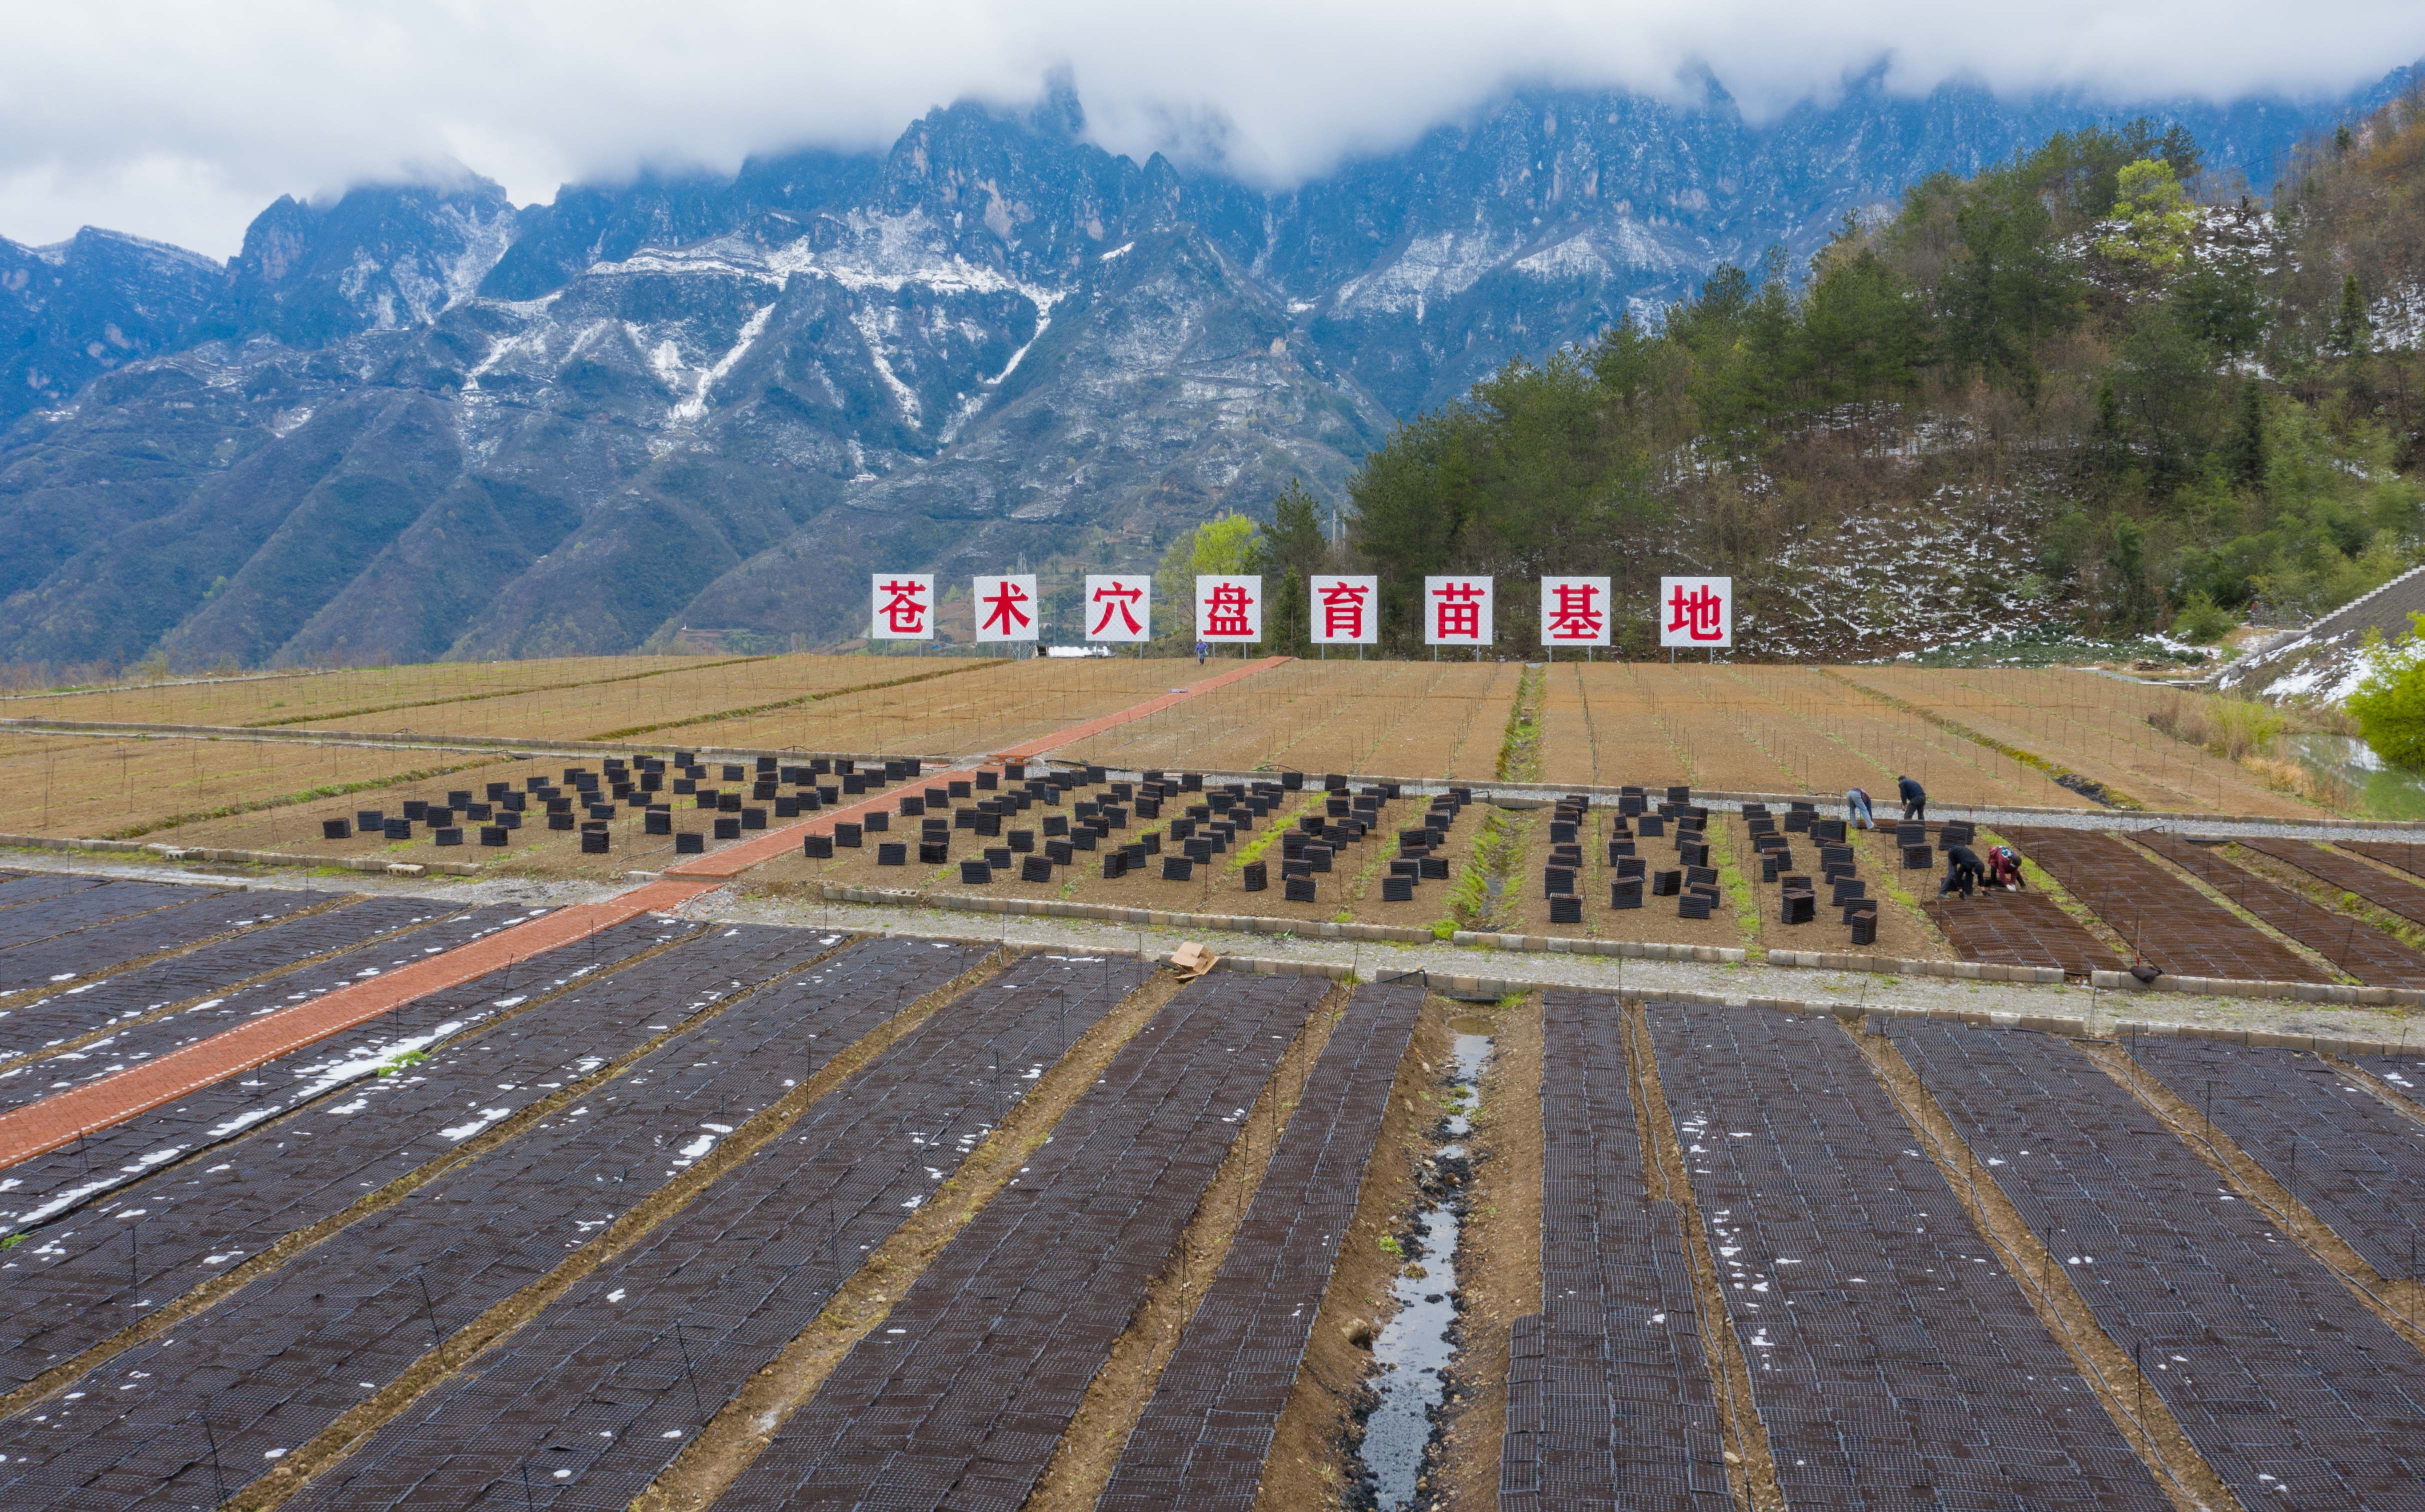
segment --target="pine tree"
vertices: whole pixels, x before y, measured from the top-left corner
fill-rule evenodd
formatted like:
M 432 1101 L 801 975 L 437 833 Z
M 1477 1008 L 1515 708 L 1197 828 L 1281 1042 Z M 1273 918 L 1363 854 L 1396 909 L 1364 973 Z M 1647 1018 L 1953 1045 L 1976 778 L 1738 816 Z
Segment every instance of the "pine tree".
M 2108 472 L 2118 473 L 2127 464 L 2128 458 L 2128 439 L 2124 431 L 2116 388 L 2111 377 L 2100 381 L 2096 395 L 2096 445 L 2099 459 Z
M 1254 567 L 1265 576 L 1265 649 L 1269 651 L 1301 656 L 1310 652 L 1310 609 L 1309 575 L 1324 570 L 1328 548 L 1320 519 L 1320 503 L 1300 480 L 1293 479 L 1275 500 L 1273 524 L 1263 538 Z
M 2345 275 L 2338 312 L 2334 321 L 2329 339 L 2332 349 L 2348 357 L 2364 355 L 2370 346 L 2370 324 L 2365 299 L 2353 272 Z
M 2259 384 L 2253 379 L 2242 382 L 2239 419 L 2224 444 L 2224 459 L 2232 480 L 2242 487 L 2255 488 L 2263 484 L 2267 464 L 2264 398 Z

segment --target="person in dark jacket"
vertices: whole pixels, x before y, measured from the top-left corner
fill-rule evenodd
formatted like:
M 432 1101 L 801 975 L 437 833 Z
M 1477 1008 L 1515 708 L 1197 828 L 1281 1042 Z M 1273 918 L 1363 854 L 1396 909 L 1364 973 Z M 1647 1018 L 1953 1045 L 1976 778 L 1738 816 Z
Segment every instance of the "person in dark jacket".
M 1966 898 L 1972 897 L 1984 877 L 1984 868 L 1979 856 L 1967 845 L 1957 844 L 1945 848 L 1948 871 L 1941 882 L 1938 895 L 1942 897 L 1951 893 L 1958 893 Z
M 1899 797 L 1903 806 L 1903 818 L 1906 821 L 1925 822 L 1927 796 L 1924 789 L 1919 781 L 1907 776 L 1900 776 L 1898 780 Z

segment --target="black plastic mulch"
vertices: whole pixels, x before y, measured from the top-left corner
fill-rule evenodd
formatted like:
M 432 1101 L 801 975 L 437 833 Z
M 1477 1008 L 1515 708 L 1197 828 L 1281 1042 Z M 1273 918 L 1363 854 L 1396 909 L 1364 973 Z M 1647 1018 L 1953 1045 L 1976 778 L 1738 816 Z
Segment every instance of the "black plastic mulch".
M 1919 1506 L 2164 1509 L 2171 1504 L 1958 1202 L 1863 1056 L 1829 1018 L 1652 1005 L 1648 1013 L 1662 1080 L 1782 1489 L 1794 1508 Z
M 2129 1053 L 2173 1093 L 2199 1111 L 2385 1278 L 2417 1278 L 2425 1253 L 2425 1126 L 2386 1106 L 2369 1091 L 2311 1054 L 2161 1037 L 2128 1040 Z
M 529 995 L 592 970 L 586 948 L 576 957 L 561 952 L 410 1004 L 364 1026 L 225 1081 L 12 1170 L 8 1227 L 25 1237 L 0 1258 L 0 1380 L 13 1387 L 110 1336 L 145 1306 L 158 1306 L 458 1146 L 461 1138 L 429 1131 L 486 1127 L 489 1109 L 515 1110 L 549 1094 L 648 1035 L 636 1021 L 658 1018 L 654 1005 L 626 1004 L 619 1014 L 593 989 L 535 1009 L 488 1034 L 458 1038 Z M 684 929 L 661 920 L 627 922 L 601 943 L 605 966 Z M 380 1074 L 381 1066 L 416 1049 L 430 1058 Z M 301 1107 L 304 1117 L 265 1129 L 262 1125 Z
M 0 909 L 8 909 L 106 885 L 106 878 L 65 874 L 25 874 L 9 872 L 0 875 Z
M 0 951 L 0 992 L 13 992 L 94 975 L 163 951 L 188 948 L 219 935 L 265 924 L 321 900 L 317 895 L 281 892 L 224 892 L 198 890 L 185 901 Z
M 175 1013 L 127 1026 L 76 1050 L 12 1063 L 0 1070 L 0 1108 L 18 1106 L 110 1074 L 227 1030 L 254 1017 L 296 1005 L 346 985 L 478 940 L 546 911 L 499 907 L 457 911 L 426 901 L 415 904 L 390 903 L 384 911 L 399 925 L 420 918 L 429 922 L 404 934 L 373 939 L 369 943 L 294 972 L 198 1002 Z M 193 973 L 179 966 L 200 951 L 126 972 L 123 987 L 115 976 L 97 984 L 88 997 L 120 1006 L 159 1003 L 162 991 L 178 991 L 170 1002 L 185 1001 Z M 233 947 L 254 938 L 249 934 L 219 944 Z
M 223 893 L 225 890 L 194 885 L 93 879 L 27 877 L 7 883 L 2 891 L 16 891 L 18 901 L 0 914 L 0 952 L 107 922 Z
M 718 945 L 667 982 L 654 970 L 683 960 L 681 948 L 600 984 L 599 997 L 656 1007 L 650 1023 L 669 1026 L 723 1005 L 618 1077 L 478 1158 L 441 1174 L 406 1199 L 368 1215 L 161 1339 L 130 1349 L 0 1426 L 0 1504 L 14 1507 L 181 1507 L 215 1492 L 208 1445 L 216 1437 L 219 1475 L 233 1491 L 490 1306 L 539 1278 L 711 1150 L 728 1129 L 771 1103 L 818 1054 L 814 1034 L 846 1044 L 896 1005 L 900 984 L 921 978 L 918 944 L 871 946 L 801 971 L 835 936 L 743 927 L 698 942 Z M 411 1134 L 424 1158 L 492 1121 L 485 1095 L 463 1102 L 460 1124 Z
M 528 1483 L 539 1506 L 620 1511 L 655 1478 L 712 1414 L 816 1316 L 839 1283 L 921 1206 L 1026 1090 L 1151 969 L 1140 962 L 1033 957 L 953 1002 L 811 1107 L 795 1125 L 634 1249 L 579 1283 L 514 1339 L 395 1420 L 292 1505 L 347 1509 L 426 1505 L 477 1494 L 514 1505 Z M 975 963 L 973 951 L 923 957 L 929 979 Z
M 2108 1335 L 2132 1354 L 2196 1447 L 2247 1506 L 2362 1507 L 2380 1512 L 2425 1507 L 2425 1356 L 2390 1330 L 2305 1249 L 2273 1230 L 2255 1205 L 2232 1198 L 2210 1167 L 2143 1108 L 2130 1092 L 2074 1049 L 2046 1037 L 1930 1023 L 1897 1028 L 1894 1038 L 1976 1155 L 2068 1273 Z
M 1500 1500 L 1503 1512 L 1545 1512 L 1581 1505 L 1721 1512 L 1732 1507 L 1719 1412 L 1702 1343 L 1696 1298 L 1676 1206 L 1649 1200 L 1621 1019 L 1615 998 L 1554 990 L 1543 994 L 1543 1200 L 1541 1247 L 1543 1312 L 1513 1325 Z
M 1317 1061 L 1229 1248 L 1186 1326 L 1097 1504 L 1098 1512 L 1249 1512 L 1275 1433 L 1356 1206 L 1394 1080 L 1426 994 L 1419 984 L 1396 983 L 1363 989 L 1354 996 Z
M 1102 1079 L 1072 1106 L 1018 1180 L 994 1198 L 923 1274 L 877 1330 L 860 1342 L 717 1503 L 729 1511 L 868 1506 L 1013 1512 L 1029 1494 L 1093 1379 L 1174 1247 L 1281 1052 L 1331 984 L 1321 978 L 1222 975 L 1190 984 L 1112 1059 Z
M 174 1004 L 197 999 L 327 951 L 362 944 L 383 934 L 454 912 L 452 906 L 410 898 L 365 898 L 361 902 L 273 924 L 12 1007 L 0 1007 L 0 1067 L 60 1042 Z

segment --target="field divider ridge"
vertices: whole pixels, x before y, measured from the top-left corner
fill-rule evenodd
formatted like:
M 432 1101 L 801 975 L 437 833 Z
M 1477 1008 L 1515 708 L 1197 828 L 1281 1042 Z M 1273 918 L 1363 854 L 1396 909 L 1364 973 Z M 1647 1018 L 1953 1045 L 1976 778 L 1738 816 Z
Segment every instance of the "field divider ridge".
M 325 902 L 313 903 L 208 936 L 74 975 L 42 983 L 0 995 L 0 1012 L 47 1000 L 66 991 L 95 986 L 120 974 L 185 956 L 211 946 L 245 937 L 284 922 L 321 914 L 358 900 L 362 894 L 330 893 Z M 0 1052 L 0 1066 L 35 1056 L 11 1056 Z M 88 926 L 103 929 L 127 921 L 123 917 Z M 229 891 L 249 892 L 253 890 L 238 888 Z
M 2420 1103 L 2410 1095 L 2391 1086 L 2374 1072 L 2340 1055 L 2320 1053 L 2320 1056 L 2344 1076 L 2354 1082 L 2395 1112 L 2414 1122 L 2425 1125 L 2425 1103 Z
M 246 1491 L 248 1512 L 265 1512 L 283 1504 L 434 1387 L 505 1342 L 573 1286 L 631 1248 L 794 1126 L 810 1108 L 946 1005 L 1002 973 L 1008 961 L 996 952 L 892 1014 L 719 1141 L 709 1153 L 616 1219 L 599 1238 L 570 1253 L 562 1263 L 458 1328 L 374 1394 L 335 1420 Z M 849 936 L 785 973 L 714 1005 L 707 1017 L 833 958 L 858 940 Z M 690 1028 L 686 1021 L 620 1059 L 626 1067 Z
M 2346 1287 L 2355 1299 L 2412 1345 L 2425 1351 L 2425 1322 L 2420 1322 L 2420 1308 L 2425 1308 L 2425 1281 L 2385 1277 L 2246 1150 L 2130 1054 L 2125 1038 L 2107 1043 L 2074 1041 L 2076 1048 L 2125 1088 L 2206 1164 L 2215 1168 L 2242 1198 L 2254 1205 Z
M 375 948 L 462 915 L 472 905 L 466 905 L 419 920 L 405 922 L 359 941 L 341 942 L 263 970 L 246 977 L 217 985 L 101 1024 L 19 1054 L 0 1049 L 0 1070 L 34 1063 L 81 1051 L 99 1041 L 184 1012 L 212 998 L 222 997 L 273 982 L 358 950 Z M 284 915 L 269 924 L 316 917 L 368 899 L 371 893 L 331 893 L 329 902 Z M 58 994 L 55 990 L 34 998 L 26 1006 L 37 1005 Z M 0 1009 L 18 1005 L 0 999 Z M 105 986 L 110 978 L 105 977 L 95 986 Z
M 2159 1391 L 2149 1402 L 2148 1383 L 2127 1350 L 2101 1327 L 2070 1276 L 2007 1198 L 1913 1069 L 1885 1034 L 1839 1020 L 1839 1026 L 1852 1038 L 1938 1169 L 1979 1236 L 1996 1252 L 2056 1342 L 2064 1347 L 2122 1435 L 2180 1512 L 2210 1512 L 2241 1504 L 2181 1426 Z
M 263 727 L 0 718 L 0 732 L 32 735 L 76 736 L 108 739 L 182 738 L 505 754 L 532 757 L 579 757 L 643 750 L 693 749 L 702 754 L 733 757 L 813 754 L 843 755 L 858 760 L 882 759 L 878 752 L 800 751 L 785 748 L 733 748 L 598 737 L 501 736 Z M 345 784 L 339 791 L 348 792 L 408 780 L 402 776 Z M 945 760 L 943 753 L 921 753 L 925 759 Z
M 684 729 L 728 719 L 742 718 L 852 695 L 920 684 L 951 676 L 1010 664 L 988 657 L 964 659 L 956 665 L 885 680 L 804 694 L 751 705 L 736 707 L 686 718 L 667 720 L 598 732 L 583 738 L 591 742 L 609 742 L 675 729 Z
M 166 861 L 199 861 L 221 863 L 275 866 L 331 867 L 353 871 L 414 877 L 427 873 L 466 877 L 481 875 L 482 868 L 475 863 L 438 861 L 396 862 L 378 857 L 317 856 L 219 847 L 190 847 L 136 840 L 0 833 L 0 849 L 74 851 L 135 855 Z M 293 800 L 282 799 L 264 807 L 288 806 Z
M 719 1407 L 651 1486 L 632 1503 L 633 1512 L 698 1512 L 710 1506 L 751 1465 L 786 1422 L 816 1394 L 853 1348 L 878 1328 L 938 1257 L 1012 1181 L 1122 1049 L 1160 1014 L 1185 984 L 1173 973 L 1157 973 L 1109 1008 L 1040 1079 L 912 1216 L 869 1254 L 834 1293 L 814 1319 L 737 1393 Z
M 172 1102 L 186 1093 L 367 1021 L 417 996 L 460 985 L 510 962 L 587 938 L 644 912 L 668 909 L 705 890 L 704 884 L 668 878 L 600 903 L 573 905 L 457 949 L 249 1021 L 137 1066 L 0 1115 L 0 1166 L 8 1166 L 60 1148 L 86 1134 Z
M 1148 1286 L 1144 1299 L 1087 1389 L 1020 1512 L 1088 1512 L 1095 1507 L 1141 1417 L 1214 1285 L 1306 1098 L 1316 1066 L 1344 1019 L 1352 985 L 1341 983 L 1327 992 L 1301 1025 L 1240 1122 L 1240 1134 L 1212 1178 L 1166 1262 Z
M 385 1055 L 367 1059 L 361 1075 L 325 1081 L 266 1117 L 251 1121 L 230 1118 L 199 1138 L 176 1146 L 173 1158 L 150 1166 L 140 1160 L 117 1166 L 118 1180 L 88 1181 L 57 1195 L 24 1219 L 0 1219 L 10 1233 L 33 1233 L 67 1219 L 92 1203 L 143 1182 L 192 1173 L 198 1159 L 257 1135 L 261 1131 L 284 1127 L 358 1086 L 363 1077 L 382 1076 L 401 1068 L 399 1062 Z M 710 932 L 716 926 L 701 923 L 647 948 L 569 972 L 554 984 L 523 995 L 510 1005 L 466 1022 L 442 1037 L 435 1033 L 416 1043 L 417 1037 L 407 1037 L 408 1053 L 432 1054 L 470 1044 L 574 990 L 610 979 L 618 973 Z M 104 1151 L 104 1166 L 117 1158 Z
M 407 709 L 484 701 L 524 695 L 610 685 L 711 670 L 775 659 L 772 654 L 746 655 L 592 679 L 464 694 L 454 697 L 413 700 L 259 721 L 246 728 L 271 729 L 309 725 L 316 721 L 364 716 Z
M 704 1004 L 687 1017 L 558 1088 L 359 1198 L 339 1212 L 288 1234 L 223 1273 L 185 1293 L 131 1326 L 58 1364 L 0 1400 L 0 1420 L 10 1416 L 122 1353 L 178 1326 L 449 1173 L 504 1145 L 537 1123 L 615 1081 L 648 1055 L 748 997 L 759 986 Z M 711 925 L 612 963 L 598 973 L 578 973 L 484 1028 L 514 1019 L 713 932 Z M 801 964 L 804 971 L 831 958 L 853 941 L 848 936 Z M 259 1127 L 273 1127 L 308 1109 L 300 1106 Z M 198 1150 L 176 1164 L 184 1166 L 205 1152 Z
M 1484 1506 L 1494 1494 L 1508 1512 L 1520 1508 L 1521 1483 L 1506 1474 L 1507 1437 L 1537 1396 L 1518 1367 L 1518 1334 L 1536 1327 L 1544 1310 L 1543 1250 L 1548 1157 L 1544 1093 L 1546 1037 L 1541 995 L 1529 993 L 1518 1002 L 1474 1006 L 1489 1019 L 1493 1042 L 1466 1142 L 1470 1152 L 1457 1256 L 1461 1343 L 1454 1367 L 1457 1394 L 1437 1409 L 1443 1431 L 1437 1472 L 1454 1506 Z M 1414 1123 L 1413 1067 L 1391 1096 L 1406 1100 L 1398 1117 Z
M 1664 1200 L 1677 1208 L 1702 1329 L 1704 1356 L 1718 1388 L 1728 1482 L 1739 1506 L 1749 1512 L 1786 1512 L 1786 1503 L 1767 1429 L 1751 1389 L 1751 1373 L 1724 1295 L 1718 1264 L 1660 1077 L 1655 1049 L 1641 1001 L 1625 1001 L 1619 1004 L 1640 1133 L 1648 1140 L 1642 1160 L 1651 1201 Z

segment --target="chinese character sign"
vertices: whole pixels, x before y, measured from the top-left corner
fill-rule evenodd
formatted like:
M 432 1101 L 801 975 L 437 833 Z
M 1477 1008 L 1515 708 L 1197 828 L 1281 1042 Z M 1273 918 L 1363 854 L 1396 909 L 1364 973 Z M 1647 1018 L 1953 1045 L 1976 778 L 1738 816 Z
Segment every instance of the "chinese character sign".
M 1662 647 L 1731 647 L 1733 637 L 1732 586 L 1731 577 L 1662 577 L 1657 609 Z
M 1207 641 L 1261 642 L 1262 611 L 1262 578 L 1258 575 L 1198 575 L 1196 580 L 1196 615 L 1197 638 Z
M 931 574 L 878 573 L 873 577 L 873 609 L 871 639 L 933 639 L 934 578 Z
M 1033 573 L 997 576 L 978 576 L 973 579 L 973 606 L 976 623 L 975 639 L 980 642 L 1036 641 L 1039 637 L 1037 579 Z
M 1318 644 L 1375 645 L 1378 638 L 1378 608 L 1377 577 L 1372 576 L 1314 575 L 1309 578 L 1311 639 Z
M 1607 647 L 1611 645 L 1611 579 L 1607 577 L 1558 577 L 1541 578 L 1541 640 L 1545 646 Z
M 1145 575 L 1119 575 L 1089 574 L 1085 580 L 1086 639 L 1098 642 L 1139 643 L 1150 639 L 1150 603 L 1151 577 Z
M 1427 645 L 1487 645 L 1493 640 L 1493 579 L 1487 576 L 1431 576 L 1424 578 L 1423 619 Z

